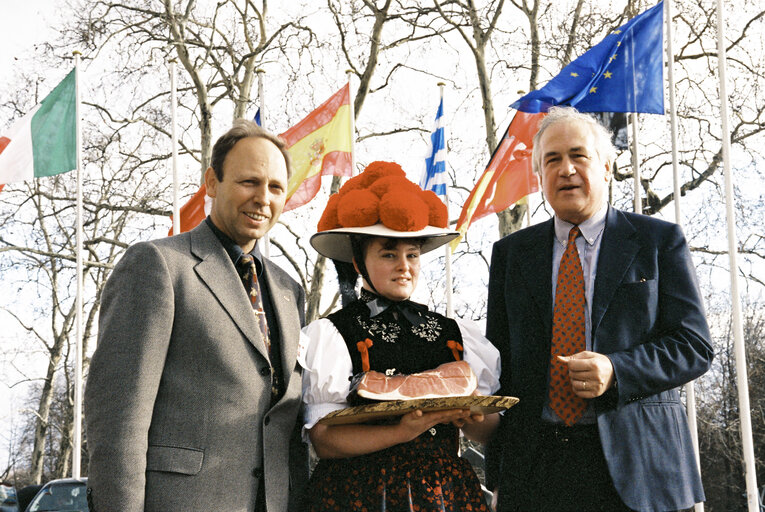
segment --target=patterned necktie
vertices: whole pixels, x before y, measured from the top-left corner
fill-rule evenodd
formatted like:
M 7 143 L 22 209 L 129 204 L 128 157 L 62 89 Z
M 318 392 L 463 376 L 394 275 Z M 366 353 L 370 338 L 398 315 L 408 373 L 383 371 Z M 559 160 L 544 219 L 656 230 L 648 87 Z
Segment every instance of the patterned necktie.
M 579 228 L 574 226 L 569 233 L 566 249 L 561 259 L 557 281 L 553 319 L 550 368 L 550 408 L 569 426 L 575 424 L 582 416 L 587 406 L 587 401 L 574 394 L 568 373 L 567 365 L 557 360 L 558 355 L 568 356 L 586 350 L 585 329 L 585 297 L 583 273 L 575 240 L 580 233 Z
M 245 288 L 249 292 L 250 298 L 254 312 L 258 321 L 262 336 L 270 357 L 271 350 L 271 346 L 266 316 L 264 309 L 257 275 L 255 262 L 253 256 L 249 254 L 243 254 L 240 258 L 239 263 L 244 271 L 241 275 Z

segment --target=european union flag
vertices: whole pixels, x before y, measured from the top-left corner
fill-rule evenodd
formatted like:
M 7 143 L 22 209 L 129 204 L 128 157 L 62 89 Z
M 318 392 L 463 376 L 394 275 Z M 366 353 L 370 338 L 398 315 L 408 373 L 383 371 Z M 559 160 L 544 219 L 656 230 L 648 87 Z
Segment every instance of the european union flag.
M 443 199 L 446 197 L 446 158 L 445 135 L 445 128 L 443 125 L 443 99 L 440 100 L 435 121 L 435 126 L 430 138 L 430 144 L 425 161 L 425 169 L 421 180 L 420 187 L 424 190 L 431 190 Z
M 572 106 L 583 112 L 634 112 L 664 114 L 663 71 L 663 1 L 635 17 L 608 35 L 599 43 L 567 66 L 543 87 L 524 96 L 510 106 L 515 109 L 530 113 L 547 112 L 551 106 L 562 105 Z

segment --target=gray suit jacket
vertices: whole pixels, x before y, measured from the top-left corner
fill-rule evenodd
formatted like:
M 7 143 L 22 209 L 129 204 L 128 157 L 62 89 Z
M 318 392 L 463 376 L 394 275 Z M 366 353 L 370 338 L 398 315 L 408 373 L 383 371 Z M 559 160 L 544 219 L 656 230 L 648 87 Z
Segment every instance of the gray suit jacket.
M 99 511 L 254 511 L 258 487 L 264 484 L 268 512 L 287 512 L 289 492 L 297 482 L 290 480 L 290 440 L 300 407 L 301 377 L 296 357 L 301 326 L 304 322 L 304 290 L 281 269 L 266 259 L 264 272 L 279 323 L 282 365 L 286 392 L 271 408 L 271 371 L 266 349 L 248 298 L 229 256 L 205 222 L 189 233 L 131 246 L 116 266 L 104 290 L 99 323 L 98 345 L 91 362 L 84 402 L 89 456 L 89 493 L 94 508 Z

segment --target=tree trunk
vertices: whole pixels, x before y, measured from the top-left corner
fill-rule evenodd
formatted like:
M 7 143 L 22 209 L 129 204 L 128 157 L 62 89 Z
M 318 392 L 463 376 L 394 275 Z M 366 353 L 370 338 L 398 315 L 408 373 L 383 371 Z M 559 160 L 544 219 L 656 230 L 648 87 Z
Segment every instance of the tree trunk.
M 239 94 L 236 96 L 233 115 L 233 119 L 244 119 L 247 115 L 247 108 L 250 102 L 252 95 L 252 87 L 255 80 L 255 57 L 249 57 L 246 61 L 244 68 L 243 78 L 238 87 Z
M 204 181 L 204 173 L 209 166 L 210 168 L 212 147 L 212 125 L 211 127 L 212 111 L 208 102 L 202 102 L 202 96 L 199 97 L 200 105 L 200 132 L 201 138 L 200 171 L 200 186 Z
M 371 41 L 368 59 L 363 72 L 359 78 L 359 86 L 354 99 L 354 117 L 357 119 L 370 88 L 370 82 L 376 68 L 379 56 L 381 38 L 382 30 L 387 18 L 391 0 L 387 0 L 382 8 L 374 10 L 375 21 L 370 39 Z
M 176 41 L 175 47 L 179 60 L 189 75 L 194 86 L 200 111 L 200 118 L 199 123 L 201 144 L 200 159 L 200 185 L 204 179 L 204 173 L 210 165 L 212 145 L 212 128 L 211 124 L 212 114 L 212 108 L 208 96 L 207 86 L 200 75 L 199 70 L 192 61 L 185 43 L 185 39 L 182 27 L 175 16 L 172 1 L 164 0 L 165 11 L 172 41 Z
M 537 89 L 537 84 L 539 68 L 540 47 L 540 43 L 537 16 L 538 18 L 539 0 L 535 0 L 532 9 L 527 12 L 527 16 L 529 21 L 531 45 L 531 62 L 530 85 L 530 91 Z
M 318 255 L 314 265 L 314 270 L 311 281 L 310 289 L 307 293 L 306 318 L 306 324 L 314 320 L 319 318 L 320 314 L 320 304 L 326 267 L 326 259 L 323 255 Z M 339 189 L 341 185 L 341 176 L 333 176 L 331 185 L 330 194 L 336 193 Z
M 481 93 L 482 99 L 482 109 L 484 114 L 487 146 L 489 150 L 489 154 L 493 154 L 497 146 L 496 130 L 496 126 L 490 82 L 490 78 L 486 68 L 483 47 L 477 47 L 474 51 L 476 65 Z
M 314 266 L 314 271 L 311 280 L 310 292 L 307 295 L 306 318 L 306 324 L 320 317 L 319 316 L 319 310 L 326 265 L 326 257 L 319 255 Z
M 500 238 L 505 236 L 522 228 L 526 212 L 528 207 L 526 203 L 521 203 L 497 213 L 499 220 L 499 234 Z
M 391 0 L 387 0 L 382 8 L 374 9 L 375 23 L 372 30 L 369 55 L 363 72 L 360 77 L 360 82 L 354 98 L 354 120 L 357 119 L 369 90 L 371 78 L 374 73 L 379 57 L 381 35 L 384 24 L 387 20 Z M 309 323 L 320 316 L 320 304 L 326 269 L 326 260 L 324 256 L 318 255 L 314 265 L 314 270 L 309 291 L 307 293 L 306 322 Z M 330 194 L 336 193 L 342 185 L 340 176 L 333 176 Z M 350 135 L 355 138 L 355 133 Z
M 33 483 L 38 484 L 42 483 L 44 463 L 46 437 L 48 432 L 49 424 L 50 411 L 54 393 L 54 380 L 57 366 L 61 358 L 61 340 L 57 339 L 51 352 L 50 358 L 45 379 L 39 402 L 36 419 L 33 449 L 31 464 L 31 478 Z
M 540 48 L 541 44 L 539 39 L 538 20 L 539 0 L 535 0 L 530 10 L 524 1 L 522 10 L 527 17 L 529 22 L 531 47 L 531 66 L 529 87 L 529 91 L 537 89 L 537 83 L 539 67 Z M 499 236 L 503 237 L 520 229 L 523 225 L 523 220 L 527 210 L 528 204 L 518 204 L 497 214 L 499 221 Z
M 73 418 L 71 404 L 68 404 L 66 420 L 61 427 L 61 434 L 59 452 L 56 459 L 56 467 L 55 474 L 56 478 L 65 478 L 69 476 L 70 470 L 70 464 L 72 460 L 73 448 Z

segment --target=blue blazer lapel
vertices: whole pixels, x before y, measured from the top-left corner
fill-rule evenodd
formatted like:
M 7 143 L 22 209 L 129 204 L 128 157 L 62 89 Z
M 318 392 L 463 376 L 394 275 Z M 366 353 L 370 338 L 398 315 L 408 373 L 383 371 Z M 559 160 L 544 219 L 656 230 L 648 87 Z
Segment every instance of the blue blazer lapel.
M 596 331 L 612 299 L 626 272 L 632 264 L 636 255 L 641 247 L 636 230 L 625 216 L 618 210 L 609 205 L 597 265 L 595 285 L 591 315 L 592 335 L 594 344 Z
M 268 360 L 268 353 L 249 300 L 232 262 L 217 237 L 204 222 L 191 232 L 191 252 L 201 260 L 194 268 L 199 278 L 203 281 L 247 339 L 264 358 Z
M 279 273 L 273 270 L 274 264 L 263 257 L 265 268 L 264 276 L 271 293 L 271 300 L 277 320 L 280 334 L 282 372 L 285 383 L 285 390 L 288 385 L 296 361 L 301 325 L 296 300 L 292 292 L 293 288 L 292 284 L 281 279 Z
M 520 252 L 517 256 L 522 278 L 528 288 L 530 297 L 538 307 L 543 320 L 546 332 L 551 332 L 553 302 L 552 297 L 552 248 L 554 232 L 552 219 L 536 226 L 523 243 Z

